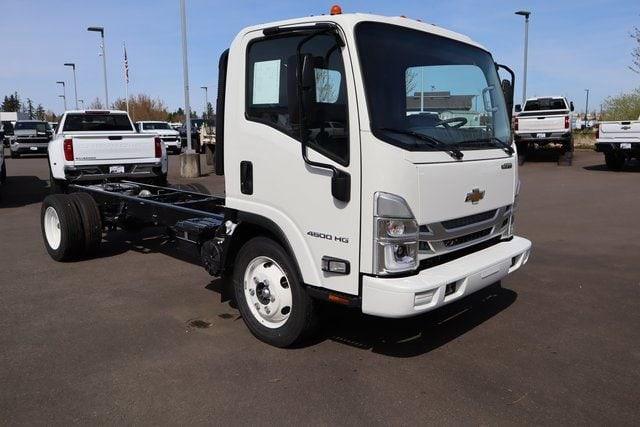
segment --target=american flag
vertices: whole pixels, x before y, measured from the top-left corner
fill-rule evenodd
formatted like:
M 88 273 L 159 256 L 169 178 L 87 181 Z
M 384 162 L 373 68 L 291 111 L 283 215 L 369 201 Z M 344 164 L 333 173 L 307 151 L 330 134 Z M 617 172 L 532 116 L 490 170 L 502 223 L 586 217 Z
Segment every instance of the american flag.
M 129 83 L 129 71 L 126 47 L 123 42 L 124 56 L 124 68 L 126 83 Z

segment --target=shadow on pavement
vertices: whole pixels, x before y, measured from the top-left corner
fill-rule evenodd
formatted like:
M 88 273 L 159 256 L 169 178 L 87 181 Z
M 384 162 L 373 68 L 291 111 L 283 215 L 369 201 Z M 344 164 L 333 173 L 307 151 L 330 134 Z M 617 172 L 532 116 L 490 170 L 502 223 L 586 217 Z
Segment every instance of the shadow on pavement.
M 640 161 L 636 160 L 631 160 L 633 161 L 628 161 L 624 167 L 621 171 L 615 171 L 609 170 L 605 164 L 592 165 L 588 166 L 584 166 L 583 169 L 591 171 L 606 172 L 612 173 L 627 172 L 636 172 L 636 173 L 640 172 Z
M 480 325 L 507 308 L 517 300 L 517 293 L 509 289 L 502 288 L 499 282 L 461 300 L 421 316 L 405 319 L 385 319 L 363 315 L 359 311 L 327 306 L 322 321 L 325 330 L 315 339 L 321 341 L 327 339 L 365 350 L 370 350 L 376 353 L 394 357 L 413 357 L 427 353 L 444 345 Z
M 0 208 L 11 208 L 20 207 L 36 203 L 41 203 L 44 198 L 49 194 L 48 180 L 43 180 L 35 176 L 8 176 L 5 184 L 0 189 Z

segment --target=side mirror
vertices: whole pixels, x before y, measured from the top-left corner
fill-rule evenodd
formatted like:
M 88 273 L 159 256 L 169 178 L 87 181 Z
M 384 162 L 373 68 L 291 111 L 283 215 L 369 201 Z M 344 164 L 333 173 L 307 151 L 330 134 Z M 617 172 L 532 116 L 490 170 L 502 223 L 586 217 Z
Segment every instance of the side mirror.
M 336 199 L 343 202 L 348 203 L 350 200 L 350 174 L 341 170 L 337 169 L 333 171 L 331 186 L 332 188 L 332 196 Z
M 521 112 L 522 110 L 522 108 L 520 104 L 516 104 L 515 107 L 515 111 L 517 112 Z
M 574 105 L 572 100 L 570 103 L 570 111 L 572 111 L 573 113 L 574 109 Z
M 505 79 L 503 79 L 501 83 L 502 90 L 504 95 L 506 104 L 507 110 L 510 114 L 513 109 L 513 88 L 510 81 Z

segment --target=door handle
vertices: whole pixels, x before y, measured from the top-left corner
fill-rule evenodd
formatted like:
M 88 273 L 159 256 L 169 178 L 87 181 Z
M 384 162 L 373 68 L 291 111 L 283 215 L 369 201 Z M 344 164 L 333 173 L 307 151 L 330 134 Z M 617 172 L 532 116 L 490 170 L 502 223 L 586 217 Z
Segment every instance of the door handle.
M 243 194 L 252 195 L 253 193 L 253 171 L 252 162 L 248 161 L 241 161 L 240 170 L 241 191 Z

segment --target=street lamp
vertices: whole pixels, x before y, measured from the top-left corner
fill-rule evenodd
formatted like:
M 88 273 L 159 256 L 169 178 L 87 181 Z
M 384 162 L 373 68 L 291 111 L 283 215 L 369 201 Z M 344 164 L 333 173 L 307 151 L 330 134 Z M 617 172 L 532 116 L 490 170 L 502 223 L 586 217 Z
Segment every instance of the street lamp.
M 74 82 L 74 86 L 75 104 L 75 108 L 78 109 L 77 87 L 76 72 L 75 63 L 64 63 L 64 66 L 68 66 L 72 68 L 73 72 Z
M 586 95 L 586 104 L 585 109 L 584 124 L 584 128 L 588 127 L 588 118 L 587 120 L 588 114 L 588 108 L 589 94 L 590 90 L 589 89 L 585 89 Z
M 67 110 L 66 99 L 66 95 L 65 82 L 63 81 L 58 81 L 55 83 L 60 84 L 61 84 L 63 88 L 64 108 L 65 112 Z
M 104 87 L 105 89 L 105 108 L 109 108 L 108 90 L 107 81 L 106 57 L 105 43 L 104 36 L 104 27 L 88 27 L 86 31 L 95 32 L 99 32 L 101 36 L 101 46 L 103 61 Z
M 79 99 L 78 102 L 81 104 L 82 108 L 83 110 L 84 108 L 84 101 L 83 99 Z
M 57 96 L 63 99 L 65 111 L 66 111 L 66 96 L 64 95 L 59 95 Z
M 201 89 L 204 89 L 205 93 L 205 106 L 203 114 L 203 118 L 205 118 L 205 114 L 209 119 L 208 114 L 208 87 L 206 86 L 201 86 Z
M 524 16 L 525 18 L 525 28 L 524 51 L 524 59 L 523 82 L 522 105 L 524 106 L 526 99 L 527 72 L 528 43 L 528 35 L 529 17 L 531 13 L 530 11 L 521 10 L 514 13 L 517 15 Z

